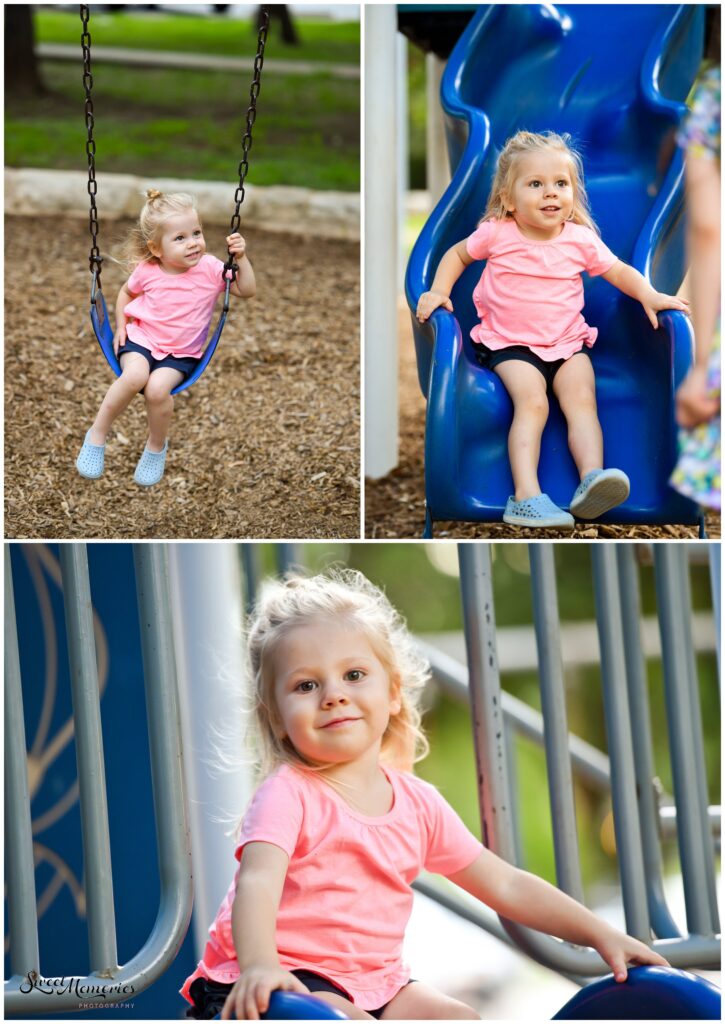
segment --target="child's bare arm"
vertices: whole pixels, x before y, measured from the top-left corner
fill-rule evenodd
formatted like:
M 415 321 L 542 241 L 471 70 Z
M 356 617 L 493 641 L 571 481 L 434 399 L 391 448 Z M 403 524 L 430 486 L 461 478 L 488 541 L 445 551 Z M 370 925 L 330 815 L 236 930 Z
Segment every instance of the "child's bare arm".
M 226 238 L 228 248 L 234 257 L 239 268 L 235 279 L 230 289 L 231 293 L 241 298 L 252 298 L 256 293 L 256 281 L 252 266 L 246 254 L 246 243 L 243 237 L 236 232 Z
M 658 329 L 657 312 L 666 309 L 677 309 L 689 314 L 689 303 L 684 299 L 657 292 L 637 270 L 618 259 L 613 266 L 602 277 L 627 295 L 639 301 L 642 305 L 653 327 Z
M 278 847 L 268 843 L 253 842 L 244 847 L 232 913 L 232 933 L 240 970 L 240 977 L 230 992 L 223 1009 L 221 1019 L 257 1020 L 268 1008 L 271 991 L 277 989 L 304 992 L 309 991 L 295 976 L 281 968 L 277 952 L 275 934 L 277 913 L 288 866 L 288 855 Z
M 604 922 L 584 906 L 541 878 L 512 866 L 486 849 L 469 868 L 448 877 L 454 882 L 503 916 L 526 926 L 579 945 L 585 945 L 596 949 L 612 970 L 618 983 L 627 979 L 627 962 L 668 966 L 668 962 L 643 943 L 623 933 Z
M 452 247 L 445 253 L 439 264 L 431 289 L 421 295 L 417 305 L 416 316 L 420 322 L 426 321 L 437 307 L 443 306 L 450 311 L 454 311 L 450 298 L 450 293 L 454 285 L 468 265 L 473 262 L 467 251 L 465 239 Z
M 124 346 L 126 338 L 126 330 L 128 319 L 125 314 L 125 308 L 132 300 L 135 296 L 130 292 L 126 283 L 124 283 L 119 291 L 116 303 L 116 329 L 113 342 L 114 352 L 118 357 L 119 348 Z

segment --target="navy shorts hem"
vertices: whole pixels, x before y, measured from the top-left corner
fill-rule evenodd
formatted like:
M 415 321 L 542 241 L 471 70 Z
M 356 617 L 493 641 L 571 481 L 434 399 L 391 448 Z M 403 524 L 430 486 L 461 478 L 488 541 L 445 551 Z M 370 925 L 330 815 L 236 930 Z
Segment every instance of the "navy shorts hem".
M 137 352 L 145 357 L 149 365 L 151 373 L 160 368 L 171 368 L 183 373 L 185 379 L 194 371 L 200 360 L 194 357 L 180 357 L 168 355 L 159 360 L 153 356 L 150 350 L 127 338 L 125 344 L 119 350 L 118 356 L 119 362 L 122 355 L 128 352 Z
M 507 361 L 514 360 L 525 362 L 539 370 L 546 382 L 548 393 L 552 390 L 553 380 L 561 366 L 571 357 L 548 361 L 542 359 L 528 347 L 523 345 L 513 345 L 501 350 L 492 350 L 480 343 L 474 343 L 474 349 L 477 361 L 483 366 L 492 371 L 500 364 Z M 583 346 L 579 351 L 588 356 L 590 355 Z

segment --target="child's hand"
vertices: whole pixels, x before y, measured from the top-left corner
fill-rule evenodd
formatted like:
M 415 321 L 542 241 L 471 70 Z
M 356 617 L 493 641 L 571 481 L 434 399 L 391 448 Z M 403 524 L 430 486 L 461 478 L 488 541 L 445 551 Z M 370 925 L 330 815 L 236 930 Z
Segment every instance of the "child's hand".
M 245 255 L 246 249 L 246 243 L 244 238 L 238 233 L 234 233 L 226 237 L 226 242 L 229 252 L 236 258 L 240 259 Z
M 422 294 L 419 299 L 416 312 L 416 318 L 422 323 L 426 321 L 436 309 L 442 306 L 453 313 L 453 306 L 449 296 L 433 291 L 429 291 Z
M 690 305 L 687 300 L 657 292 L 651 289 L 648 295 L 642 301 L 642 305 L 653 327 L 658 328 L 657 312 L 666 309 L 677 309 L 689 315 L 690 311 Z
M 621 932 L 614 928 L 609 928 L 595 946 L 600 955 L 610 967 L 617 982 L 624 982 L 627 977 L 627 964 L 649 964 L 659 966 L 670 967 L 669 962 L 663 957 L 638 940 Z
M 221 1019 L 258 1020 L 261 1014 L 267 1011 L 272 991 L 279 989 L 307 994 L 310 990 L 291 973 L 280 968 L 261 966 L 252 966 L 243 971 L 228 996 L 221 1014 Z
M 113 345 L 114 354 L 118 357 L 119 353 L 119 348 L 122 348 L 125 344 L 127 335 L 126 332 L 126 326 L 124 322 L 123 326 L 119 326 L 114 334 Z
M 709 393 L 707 382 L 707 371 L 705 367 L 694 366 L 676 392 L 676 420 L 679 426 L 687 429 L 691 429 L 713 418 L 717 413 L 720 407 L 720 402 Z

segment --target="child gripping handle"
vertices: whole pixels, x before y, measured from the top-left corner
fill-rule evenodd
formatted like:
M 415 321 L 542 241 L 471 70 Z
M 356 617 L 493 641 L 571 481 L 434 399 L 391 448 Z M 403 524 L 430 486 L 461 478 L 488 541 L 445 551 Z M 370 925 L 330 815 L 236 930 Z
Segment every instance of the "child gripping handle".
M 450 292 L 462 273 L 473 261 L 488 261 L 472 296 L 480 322 L 470 331 L 480 361 L 499 376 L 513 403 L 513 419 L 508 438 L 508 451 L 515 492 L 508 500 L 503 518 L 508 524 L 532 528 L 574 528 L 574 516 L 593 520 L 624 501 L 629 493 L 629 481 L 622 469 L 604 467 L 603 436 L 597 413 L 594 374 L 588 352 L 597 339 L 597 330 L 584 321 L 582 272 L 600 276 L 641 303 L 652 326 L 658 328 L 657 313 L 665 309 L 690 310 L 685 300 L 657 292 L 638 271 L 619 260 L 601 240 L 588 209 L 581 159 L 564 135 L 521 132 L 510 138 L 501 152 L 485 213 L 475 232 L 449 249 L 440 262 L 430 290 L 420 296 L 415 316 L 424 323 L 439 306 L 452 311 Z M 569 446 L 581 480 L 566 512 L 540 490 L 538 472 L 541 438 L 549 413 L 549 394 L 555 395 L 567 422 Z
M 113 423 L 140 391 L 144 393 L 149 429 L 147 442 L 133 477 L 140 486 L 152 486 L 160 481 L 164 472 L 174 402 L 171 392 L 195 369 L 204 351 L 216 299 L 225 289 L 222 260 L 206 252 L 206 242 L 193 197 L 184 193 L 165 194 L 150 188 L 138 222 L 127 241 L 124 252 L 133 271 L 118 293 L 113 349 L 120 362 L 121 374 L 108 389 L 75 463 L 80 475 L 97 480 L 104 472 L 106 437 Z M 240 267 L 229 292 L 237 297 L 250 298 L 256 293 L 255 275 L 246 253 L 246 243 L 241 235 L 235 232 L 226 238 L 228 248 Z
M 429 671 L 404 623 L 382 592 L 358 572 L 346 571 L 267 584 L 253 614 L 248 635 L 249 666 L 263 778 L 241 822 L 235 855 L 240 865 L 211 927 L 203 959 L 181 989 L 194 1019 L 257 1019 L 267 1011 L 272 990 L 308 991 L 355 1019 L 480 1019 L 472 1008 L 411 977 L 401 950 L 413 903 L 412 883 L 423 869 L 440 873 L 506 918 L 598 951 L 621 982 L 627 978 L 627 963 L 667 965 L 667 961 L 641 942 L 618 931 L 552 885 L 505 862 L 483 846 L 434 787 L 415 776 L 413 766 L 427 751 L 418 705 Z

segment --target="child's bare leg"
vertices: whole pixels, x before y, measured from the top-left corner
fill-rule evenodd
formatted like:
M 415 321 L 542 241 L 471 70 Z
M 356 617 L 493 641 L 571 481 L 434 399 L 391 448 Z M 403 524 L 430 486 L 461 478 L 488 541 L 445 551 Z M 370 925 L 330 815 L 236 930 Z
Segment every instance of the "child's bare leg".
M 174 401 L 170 393 L 184 378 L 184 374 L 180 371 L 167 367 L 162 367 L 153 371 L 150 376 L 144 392 L 146 402 L 149 431 L 147 446 L 150 452 L 161 452 L 164 447 L 173 413 Z
M 538 467 L 542 434 L 549 414 L 549 408 L 545 378 L 537 368 L 521 360 L 510 359 L 496 366 L 495 371 L 501 379 L 514 405 L 514 415 L 508 438 L 508 452 L 515 489 L 515 500 L 520 501 L 541 494 L 538 478 Z
M 589 472 L 603 467 L 603 442 L 601 426 L 598 419 L 593 368 L 589 357 L 583 353 L 577 353 L 566 361 L 555 374 L 552 387 L 568 424 L 568 443 L 581 479 Z
M 310 994 L 314 997 L 328 1003 L 344 1013 L 351 1019 L 374 1019 L 371 1015 L 357 1007 L 345 998 L 334 993 L 317 991 Z
M 388 1004 L 381 1015 L 381 1019 L 403 1020 L 408 1019 L 426 1020 L 481 1019 L 479 1015 L 469 1006 L 440 992 L 421 982 L 411 982 L 400 991 Z
M 149 378 L 149 364 L 144 356 L 136 352 L 130 352 L 120 356 L 122 373 L 109 388 L 102 402 L 96 417 L 89 431 L 89 440 L 92 444 L 101 445 L 105 443 L 107 434 L 113 422 L 128 405 L 134 396 L 143 389 Z

